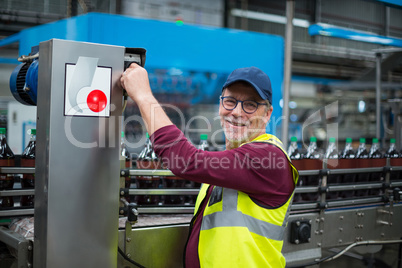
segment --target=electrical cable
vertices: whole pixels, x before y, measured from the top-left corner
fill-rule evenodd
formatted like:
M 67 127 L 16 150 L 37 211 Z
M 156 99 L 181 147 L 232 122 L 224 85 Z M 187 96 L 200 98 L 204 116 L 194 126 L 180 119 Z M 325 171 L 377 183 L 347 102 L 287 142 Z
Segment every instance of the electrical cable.
M 339 257 L 352 248 L 356 246 L 367 245 L 376 245 L 389 244 L 393 244 L 402 243 L 402 240 L 395 240 L 381 241 L 370 240 L 366 241 L 362 241 L 356 242 L 350 245 L 341 251 L 333 255 L 328 256 L 319 260 L 301 265 L 293 266 L 285 266 L 288 268 L 302 268 L 308 266 L 316 265 L 321 263 L 323 262 L 327 262 L 335 259 Z
M 140 264 L 129 258 L 120 248 L 121 247 L 118 247 L 118 251 L 122 256 L 124 259 L 133 264 L 137 267 L 141 268 L 145 268 L 147 267 L 143 266 Z
M 126 108 L 128 95 L 127 91 L 123 89 L 123 102 L 124 100 L 122 110 L 122 114 L 124 114 L 125 108 Z
M 18 59 L 19 62 L 28 62 L 28 61 L 30 62 L 39 57 L 39 52 L 35 53 L 37 54 L 31 55 L 27 55 L 29 56 L 23 55 L 20 57 Z
M 122 115 L 124 113 L 127 103 L 127 97 L 124 97 L 124 101 L 122 109 Z

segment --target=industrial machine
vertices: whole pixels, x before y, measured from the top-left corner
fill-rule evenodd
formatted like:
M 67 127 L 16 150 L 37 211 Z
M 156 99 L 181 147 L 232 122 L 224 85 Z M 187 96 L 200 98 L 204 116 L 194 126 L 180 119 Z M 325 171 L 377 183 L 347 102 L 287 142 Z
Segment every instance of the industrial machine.
M 0 191 L 0 197 L 9 196 L 35 195 L 35 207 L 30 209 L 14 208 L 0 211 L 0 219 L 31 217 L 34 228 L 29 237 L 8 225 L 0 226 L 0 240 L 12 251 L 17 267 L 181 267 L 183 249 L 187 239 L 188 227 L 194 208 L 192 203 L 140 205 L 130 202 L 138 196 L 196 196 L 199 190 L 193 188 L 145 189 L 126 186 L 127 177 L 134 181 L 139 176 L 157 177 L 166 181 L 175 176 L 168 170 L 126 168 L 123 158 L 119 160 L 121 117 L 124 106 L 125 95 L 118 82 L 122 72 L 132 61 L 144 66 L 145 60 L 145 50 L 106 45 L 51 39 L 32 49 L 32 54 L 20 59 L 23 63 L 12 74 L 11 89 L 16 99 L 25 104 L 38 106 L 37 121 L 37 155 L 35 168 L 2 167 L 0 172 L 10 174 L 35 173 L 35 190 L 24 190 L 16 189 Z M 402 230 L 399 225 L 402 220 L 401 188 L 402 184 L 402 163 L 386 159 L 382 165 L 359 168 L 337 168 L 324 161 L 318 168 L 303 170 L 304 163 L 294 161 L 300 172 L 300 183 L 296 189 L 285 235 L 283 251 L 289 267 L 315 266 L 335 258 L 354 246 L 401 244 Z M 341 249 L 332 256 L 324 256 L 322 251 L 333 248 Z
M 119 184 L 118 177 L 120 166 L 117 158 L 119 154 L 121 113 L 124 104 L 123 91 L 120 86 L 119 79 L 126 63 L 134 62 L 143 65 L 145 61 L 145 50 L 55 39 L 39 43 L 39 48 L 33 48 L 31 55 L 21 58 L 22 64 L 14 71 L 10 82 L 13 95 L 22 103 L 33 105 L 37 104 L 37 146 L 35 170 L 2 170 L 1 173 L 16 173 L 35 172 L 35 194 L 33 258 L 18 267 L 33 265 L 37 267 L 116 267 L 118 238 L 118 198 Z M 26 215 L 27 211 L 11 210 L 1 211 L 2 216 Z M 22 243 L 10 241 L 10 232 L 5 230 L 6 244 L 17 245 Z M 32 244 L 27 250 L 32 253 Z M 76 247 L 77 241 L 83 247 Z
M 318 266 L 321 262 L 327 262 L 340 256 L 352 248 L 360 246 L 377 246 L 375 251 L 381 250 L 381 245 L 394 244 L 401 244 L 402 231 L 399 224 L 402 220 L 401 188 L 402 184 L 402 166 L 392 166 L 389 158 L 383 167 L 350 168 L 344 169 L 327 169 L 327 163 L 322 162 L 322 168 L 313 170 L 300 170 L 300 181 L 305 185 L 298 185 L 295 191 L 295 196 L 291 209 L 284 241 L 283 251 L 286 258 L 288 267 Z M 148 214 L 149 220 L 147 225 L 133 226 L 125 226 L 124 230 L 119 230 L 119 241 L 122 246 L 131 257 L 146 267 L 180 267 L 182 260 L 182 251 L 187 239 L 188 227 L 187 222 L 192 218 L 183 216 L 179 217 L 177 213 L 185 213 L 193 211 L 185 206 L 170 207 L 156 206 L 152 207 L 138 207 L 139 215 Z M 193 194 L 195 190 L 185 189 L 127 189 L 131 195 Z M 128 171 L 131 176 L 174 176 L 170 171 L 162 170 L 132 170 L 121 170 L 124 174 Z M 332 256 L 324 256 L 323 250 L 338 249 Z M 179 222 L 172 222 L 171 217 L 175 217 Z M 152 213 L 156 224 L 152 224 Z M 401 265 L 400 260 L 397 267 Z

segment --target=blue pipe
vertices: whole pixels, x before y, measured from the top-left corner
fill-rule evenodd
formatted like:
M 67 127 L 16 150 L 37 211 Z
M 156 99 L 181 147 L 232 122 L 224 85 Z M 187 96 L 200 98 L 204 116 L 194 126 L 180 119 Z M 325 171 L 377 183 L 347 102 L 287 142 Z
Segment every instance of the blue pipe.
M 311 25 L 308 29 L 309 34 L 312 36 L 318 35 L 327 36 L 358 41 L 377 44 L 398 47 L 402 47 L 402 39 L 395 38 L 378 35 L 366 32 L 349 29 L 335 26 L 326 24 L 318 23 L 320 24 L 315 24 Z

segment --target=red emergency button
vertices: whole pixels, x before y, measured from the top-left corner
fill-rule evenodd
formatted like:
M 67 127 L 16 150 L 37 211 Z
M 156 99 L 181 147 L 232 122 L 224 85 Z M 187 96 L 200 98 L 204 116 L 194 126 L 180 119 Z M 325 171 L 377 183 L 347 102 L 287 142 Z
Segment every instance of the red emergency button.
M 103 91 L 99 90 L 93 90 L 88 94 L 87 101 L 88 106 L 91 111 L 98 113 L 104 110 L 107 104 L 107 99 L 106 95 Z

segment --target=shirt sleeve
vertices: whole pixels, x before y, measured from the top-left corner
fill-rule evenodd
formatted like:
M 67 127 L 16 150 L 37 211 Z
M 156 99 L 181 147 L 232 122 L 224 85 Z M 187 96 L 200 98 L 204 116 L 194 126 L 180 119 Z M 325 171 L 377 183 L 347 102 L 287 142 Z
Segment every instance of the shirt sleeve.
M 235 149 L 216 152 L 203 151 L 198 149 L 189 142 L 181 131 L 175 125 L 171 125 L 158 129 L 151 137 L 155 152 L 175 175 L 188 180 L 230 188 L 242 191 L 263 204 L 273 207 L 284 204 L 292 193 L 294 189 L 294 184 L 289 163 L 284 153 L 277 146 L 264 142 L 257 142 L 249 143 Z

